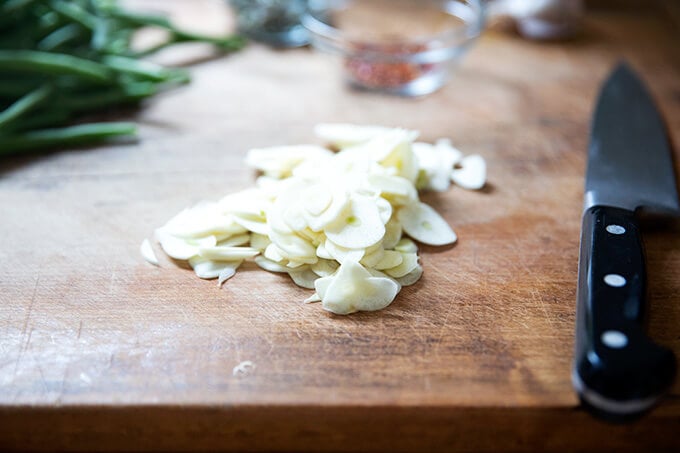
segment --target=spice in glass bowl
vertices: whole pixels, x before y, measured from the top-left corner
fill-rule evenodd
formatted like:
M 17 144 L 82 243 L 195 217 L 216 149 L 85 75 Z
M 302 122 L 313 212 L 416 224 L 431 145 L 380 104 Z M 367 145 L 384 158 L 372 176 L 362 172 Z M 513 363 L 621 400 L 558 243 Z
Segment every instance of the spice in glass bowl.
M 417 96 L 427 94 L 437 90 L 447 81 L 455 65 L 481 32 L 484 24 L 484 8 L 481 0 L 309 0 L 308 12 L 303 19 L 304 26 L 309 30 L 311 42 L 315 48 L 341 56 L 344 75 L 351 86 L 367 90 L 407 96 Z
M 404 85 L 424 76 L 436 67 L 432 64 L 423 64 L 411 62 L 403 56 L 423 52 L 427 47 L 423 44 L 398 43 L 388 44 L 377 44 L 365 43 L 356 45 L 356 53 L 352 56 L 348 56 L 345 61 L 345 67 L 353 81 L 366 88 L 392 88 Z M 362 57 L 367 53 L 377 53 L 384 55 L 382 59 Z

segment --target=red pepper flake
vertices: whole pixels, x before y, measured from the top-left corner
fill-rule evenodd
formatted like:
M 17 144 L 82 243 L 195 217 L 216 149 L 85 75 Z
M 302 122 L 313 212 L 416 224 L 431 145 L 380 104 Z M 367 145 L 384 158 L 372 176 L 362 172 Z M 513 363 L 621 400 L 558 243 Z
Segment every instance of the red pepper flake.
M 345 60 L 345 66 L 355 81 L 364 86 L 371 88 L 393 88 L 398 87 L 417 79 L 432 69 L 433 64 L 421 64 L 409 62 L 408 58 L 428 48 L 423 44 L 387 43 L 383 44 L 367 44 L 363 43 L 355 45 L 357 55 L 349 57 Z M 376 58 L 376 54 L 385 55 L 384 59 Z

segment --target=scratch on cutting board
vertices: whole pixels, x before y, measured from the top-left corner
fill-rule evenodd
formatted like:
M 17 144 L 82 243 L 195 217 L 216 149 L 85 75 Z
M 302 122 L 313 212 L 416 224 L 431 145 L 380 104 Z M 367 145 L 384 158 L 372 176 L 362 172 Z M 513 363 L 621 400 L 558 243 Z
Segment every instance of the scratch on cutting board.
M 27 328 L 32 312 L 36 297 L 37 291 L 39 285 L 40 279 L 40 275 L 38 275 L 36 280 L 31 298 L 29 304 L 22 331 L 22 335 L 26 333 Z
M 255 368 L 255 364 L 251 361 L 247 360 L 241 362 L 234 367 L 232 372 L 233 376 L 238 377 L 244 376 L 250 373 Z
M 551 329 L 554 328 L 554 324 L 549 312 L 545 304 L 545 302 L 539 293 L 534 289 L 531 290 L 531 295 L 534 300 L 538 301 L 538 303 L 544 314 L 546 320 L 550 326 Z

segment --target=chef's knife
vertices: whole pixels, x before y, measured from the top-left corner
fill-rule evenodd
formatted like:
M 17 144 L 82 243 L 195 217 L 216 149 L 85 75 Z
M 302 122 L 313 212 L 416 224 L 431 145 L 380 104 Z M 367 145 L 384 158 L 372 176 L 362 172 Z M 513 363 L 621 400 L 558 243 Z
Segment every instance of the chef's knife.
M 674 215 L 680 214 L 680 209 L 670 148 L 663 122 L 645 87 L 629 67 L 622 63 L 614 71 L 602 87 L 593 118 L 587 169 L 579 264 L 576 330 L 576 343 L 572 381 L 584 406 L 596 415 L 615 420 L 633 419 L 649 410 L 672 384 L 675 376 L 675 357 L 671 351 L 654 343 L 645 335 L 643 327 L 646 293 L 645 259 L 635 212 L 641 208 Z

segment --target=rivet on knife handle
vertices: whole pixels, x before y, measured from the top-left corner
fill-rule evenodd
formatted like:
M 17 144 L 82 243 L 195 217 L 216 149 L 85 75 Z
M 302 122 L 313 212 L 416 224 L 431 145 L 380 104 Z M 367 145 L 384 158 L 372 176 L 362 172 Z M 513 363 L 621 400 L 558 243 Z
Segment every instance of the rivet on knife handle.
M 668 388 L 674 380 L 675 360 L 672 352 L 651 342 L 643 332 L 642 324 L 644 315 L 646 289 L 645 264 L 641 239 L 633 211 L 600 206 L 588 209 L 583 217 L 579 271 L 575 367 L 573 376 L 574 384 L 587 408 L 599 415 L 614 419 L 634 417 L 648 410 Z

